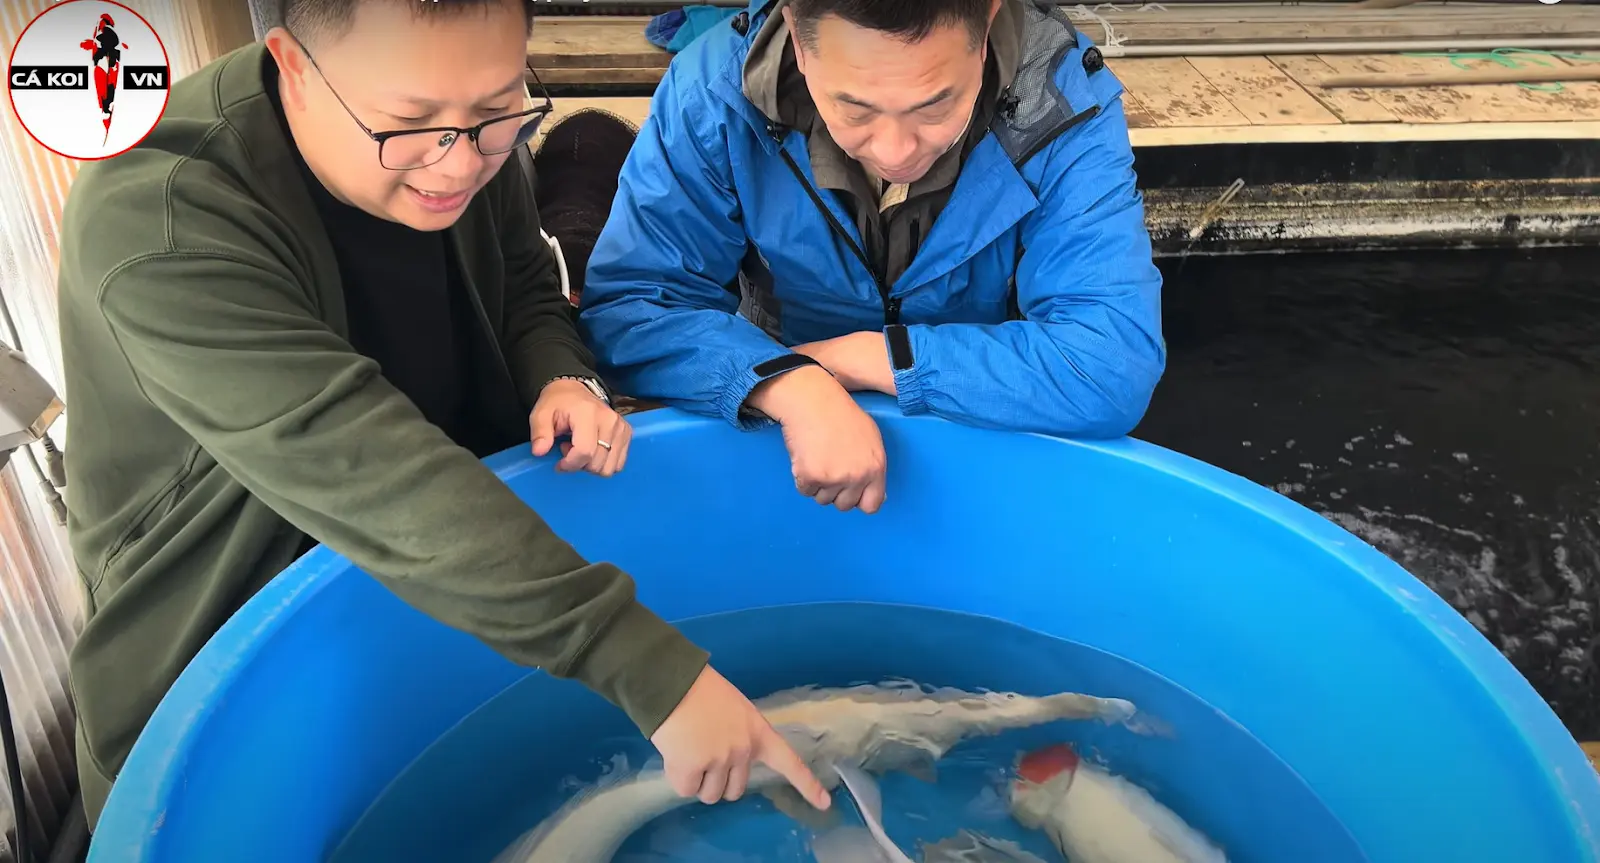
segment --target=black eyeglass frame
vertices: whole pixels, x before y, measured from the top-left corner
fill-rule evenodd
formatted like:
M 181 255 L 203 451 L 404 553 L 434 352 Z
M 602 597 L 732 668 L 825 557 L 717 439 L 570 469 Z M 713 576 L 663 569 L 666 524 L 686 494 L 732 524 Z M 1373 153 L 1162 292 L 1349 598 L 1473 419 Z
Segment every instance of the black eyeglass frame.
M 385 169 L 398 172 L 422 169 L 438 163 L 447 155 L 461 136 L 469 137 L 480 154 L 487 157 L 514 151 L 519 146 L 525 145 L 533 138 L 542 122 L 553 110 L 553 101 L 530 62 L 524 66 L 538 89 L 542 104 L 526 110 L 493 118 L 471 127 L 458 127 L 442 126 L 378 132 L 368 127 L 347 104 L 332 85 L 302 42 L 295 37 L 297 43 L 330 92 L 358 127 L 378 145 L 378 162 Z M 387 141 L 401 137 L 426 134 L 454 135 L 447 143 L 440 144 L 438 158 L 422 164 L 395 169 L 383 163 L 384 146 Z M 486 153 L 482 148 L 480 133 L 488 126 L 523 117 L 533 117 L 520 127 L 512 145 L 505 149 Z M 530 99 L 536 98 L 524 79 L 524 90 Z

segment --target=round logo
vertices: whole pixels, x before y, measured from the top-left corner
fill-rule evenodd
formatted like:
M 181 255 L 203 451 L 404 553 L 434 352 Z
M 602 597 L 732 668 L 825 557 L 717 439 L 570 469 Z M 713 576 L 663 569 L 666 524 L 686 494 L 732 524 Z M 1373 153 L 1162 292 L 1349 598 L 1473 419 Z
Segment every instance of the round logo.
M 116 156 L 136 146 L 153 130 L 165 109 L 170 88 L 170 66 L 165 47 L 148 22 L 130 8 L 112 0 L 63 0 L 40 13 L 22 32 L 11 53 L 7 73 L 7 89 L 15 113 L 24 129 L 37 143 L 59 155 L 78 160 L 96 160 Z

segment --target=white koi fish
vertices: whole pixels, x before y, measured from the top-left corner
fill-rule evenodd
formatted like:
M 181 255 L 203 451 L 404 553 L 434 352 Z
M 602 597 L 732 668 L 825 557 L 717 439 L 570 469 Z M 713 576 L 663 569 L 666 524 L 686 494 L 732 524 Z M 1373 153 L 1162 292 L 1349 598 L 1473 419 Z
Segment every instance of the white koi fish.
M 918 860 L 922 863 L 1048 863 L 1013 842 L 991 838 L 968 830 L 962 830 L 954 836 L 922 847 Z M 866 828 L 853 825 L 833 828 L 816 836 L 810 847 L 816 863 L 891 863 L 892 857 L 885 852 Z
M 754 703 L 780 732 L 828 789 L 838 787 L 837 763 L 881 773 L 896 769 L 923 776 L 952 747 L 966 739 L 1065 719 L 1125 722 L 1136 713 L 1131 702 L 1071 693 L 1032 697 L 1011 693 L 977 693 L 945 688 L 929 691 L 904 681 L 839 688 L 804 687 L 775 693 Z M 549 818 L 503 851 L 494 863 L 608 863 L 629 836 L 657 817 L 699 800 L 677 795 L 658 767 L 603 782 L 577 795 Z M 784 811 L 799 818 L 798 795 L 778 773 L 758 764 L 752 770 L 746 788 L 767 794 Z
M 862 816 L 865 826 L 846 826 L 829 829 L 813 838 L 811 850 L 816 863 L 915 863 L 885 834 L 881 821 L 881 793 L 872 775 L 851 767 L 839 766 L 838 772 Z M 964 829 L 953 837 L 923 846 L 919 858 L 922 863 L 1045 863 L 1014 843 L 993 839 Z
M 1137 785 L 1082 760 L 1069 745 L 1060 744 L 1033 751 L 1021 758 L 1011 790 L 1011 811 L 1021 825 L 1044 831 L 1066 858 L 1076 863 L 1227 863 L 1224 851 Z

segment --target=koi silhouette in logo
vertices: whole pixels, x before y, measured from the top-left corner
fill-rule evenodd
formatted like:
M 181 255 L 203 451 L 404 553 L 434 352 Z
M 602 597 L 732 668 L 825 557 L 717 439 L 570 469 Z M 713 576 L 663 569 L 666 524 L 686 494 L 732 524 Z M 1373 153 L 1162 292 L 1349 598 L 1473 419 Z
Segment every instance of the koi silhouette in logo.
M 121 51 L 130 47 L 122 42 L 114 28 L 115 24 L 110 14 L 101 14 L 92 36 L 80 43 L 80 47 L 90 52 L 98 101 L 107 140 L 112 119 L 118 77 L 121 70 Z

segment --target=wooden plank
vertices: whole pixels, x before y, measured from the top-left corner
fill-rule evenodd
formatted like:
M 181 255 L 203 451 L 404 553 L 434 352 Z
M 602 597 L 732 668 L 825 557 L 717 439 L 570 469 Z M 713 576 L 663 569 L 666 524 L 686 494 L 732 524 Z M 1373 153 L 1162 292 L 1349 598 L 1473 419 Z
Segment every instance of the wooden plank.
M 1153 127 L 1157 125 L 1156 118 L 1143 105 L 1134 94 L 1125 90 L 1121 97 L 1126 118 L 1130 129 Z
M 1584 82 L 1563 85 L 1561 92 L 1540 92 L 1509 84 L 1453 87 L 1435 86 L 1424 88 L 1368 88 L 1371 97 L 1405 123 L 1496 123 L 1600 120 L 1600 83 Z M 1413 74 L 1454 68 L 1446 58 L 1387 55 L 1318 55 L 1332 71 L 1339 74 Z M 1466 61 L 1469 67 L 1495 68 L 1499 65 L 1481 61 Z
M 1319 58 L 1311 55 L 1283 55 L 1268 57 L 1271 61 L 1342 121 L 1347 123 L 1398 122 L 1399 118 L 1377 101 L 1369 91 L 1358 89 L 1328 89 L 1317 86 L 1314 82 L 1325 76 L 1332 76 L 1336 72 Z
M 1600 66 L 1582 68 L 1566 63 L 1548 67 L 1490 68 L 1435 70 L 1427 72 L 1390 75 L 1367 74 L 1357 75 L 1335 75 L 1321 81 L 1323 87 L 1329 89 L 1372 89 L 1398 87 L 1469 86 L 1502 83 L 1526 84 L 1541 83 L 1557 83 L 1564 84 L 1600 81 Z
M 1254 5 L 1222 9 L 1168 9 L 1157 12 L 1105 12 L 1096 17 L 1075 15 L 1075 22 L 1097 45 L 1107 42 L 1102 21 L 1110 23 L 1125 45 L 1241 43 L 1318 40 L 1361 41 L 1403 38 L 1496 38 L 1513 45 L 1528 38 L 1600 36 L 1600 8 L 1547 7 L 1532 15 L 1523 9 L 1466 7 L 1360 11 L 1336 8 L 1343 4 L 1319 4 L 1325 8 Z M 543 76 L 546 67 L 665 68 L 671 56 L 644 38 L 648 16 L 548 16 L 537 19 L 529 44 L 530 58 Z
M 645 85 L 652 88 L 659 83 L 665 72 L 665 68 L 634 68 L 576 67 L 537 67 L 539 79 L 547 85 Z
M 1295 126 L 1246 124 L 1211 127 L 1159 127 L 1131 128 L 1130 135 L 1134 148 L 1215 144 L 1276 143 L 1446 141 L 1546 139 L 1580 140 L 1600 138 L 1600 120 L 1579 122 L 1485 123 L 1454 124 L 1383 122 L 1347 123 Z M 610 112 L 637 126 L 643 123 L 648 113 L 650 99 L 646 97 L 563 98 L 556 99 L 552 118 L 543 125 L 547 131 L 562 117 L 582 109 L 598 109 Z
M 1520 44 L 1541 39 L 1591 37 L 1600 35 L 1600 18 L 1546 22 L 1541 15 L 1530 14 L 1520 24 L 1466 19 L 1446 13 L 1431 19 L 1411 22 L 1263 22 L 1208 24 L 1165 23 L 1160 13 L 1150 13 L 1143 21 L 1111 24 L 1125 45 L 1162 45 L 1241 44 L 1306 41 L 1392 41 L 1418 39 L 1502 38 L 1505 44 Z M 1091 21 L 1083 21 L 1084 29 L 1089 30 Z
M 1310 125 L 1342 122 L 1340 118 L 1326 108 L 1290 77 L 1265 57 L 1191 57 L 1189 63 L 1253 125 Z
M 1572 5 L 1530 9 L 1509 4 L 1492 5 L 1430 4 L 1394 10 L 1362 10 L 1343 3 L 1305 3 L 1290 5 L 1258 3 L 1239 5 L 1171 5 L 1156 11 L 1100 11 L 1093 15 L 1069 12 L 1076 24 L 1100 44 L 1105 42 L 1102 22 L 1110 24 L 1125 45 L 1226 43 L 1230 44 L 1316 40 L 1367 41 L 1425 37 L 1434 39 L 1493 38 L 1508 46 L 1542 38 L 1600 36 L 1600 7 Z
M 1129 8 L 1100 11 L 1101 16 L 1117 25 L 1151 19 L 1189 23 L 1222 22 L 1248 22 L 1266 20 L 1337 23 L 1348 21 L 1398 20 L 1425 20 L 1442 15 L 1489 19 L 1528 20 L 1529 10 L 1519 4 L 1418 3 L 1406 8 L 1386 10 L 1360 7 L 1346 2 L 1297 2 L 1293 4 L 1255 2 L 1228 4 L 1207 2 L 1198 4 L 1184 3 L 1169 4 L 1159 10 Z M 1600 8 L 1578 4 L 1568 4 L 1556 8 L 1536 10 L 1541 20 L 1576 18 L 1591 19 L 1600 15 Z
M 1513 140 L 1533 139 L 1582 140 L 1600 138 L 1600 121 L 1548 121 L 1540 122 L 1464 123 L 1342 123 L 1338 125 L 1175 127 L 1129 130 L 1134 148 L 1234 144 L 1311 143 L 1343 143 Z
M 1108 65 L 1148 113 L 1157 127 L 1225 125 L 1248 125 L 1249 121 L 1184 58 L 1126 58 L 1106 61 Z
M 547 69 L 568 68 L 644 68 L 664 70 L 671 60 L 671 54 L 649 42 L 644 35 L 649 18 L 642 16 L 573 16 L 537 18 L 531 32 L 528 47 L 529 60 L 543 79 Z

